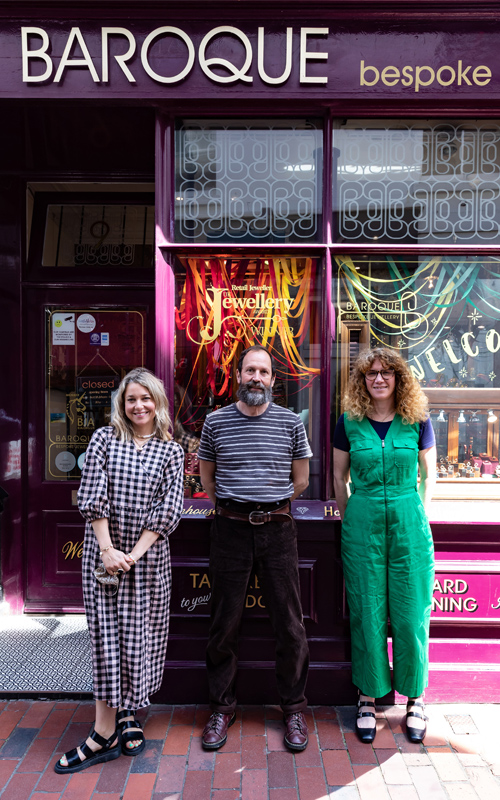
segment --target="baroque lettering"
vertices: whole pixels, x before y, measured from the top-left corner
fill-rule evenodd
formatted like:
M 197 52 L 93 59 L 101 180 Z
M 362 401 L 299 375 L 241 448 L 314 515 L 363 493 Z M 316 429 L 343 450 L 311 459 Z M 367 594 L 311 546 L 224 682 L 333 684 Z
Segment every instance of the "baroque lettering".
M 200 67 L 206 77 L 214 83 L 225 84 L 237 82 L 252 83 L 254 79 L 250 72 L 255 59 L 259 78 L 263 83 L 274 85 L 283 84 L 289 79 L 293 64 L 293 28 L 287 27 L 285 35 L 285 57 L 282 75 L 270 76 L 264 67 L 265 43 L 265 30 L 262 26 L 257 29 L 256 50 L 248 34 L 233 26 L 218 26 L 208 31 L 203 37 L 197 48 L 192 38 L 183 29 L 167 25 L 151 30 L 140 46 L 140 63 L 145 73 L 154 81 L 161 84 L 178 84 L 191 73 L 197 58 Z M 124 27 L 102 27 L 100 52 L 92 54 L 82 30 L 78 27 L 72 27 L 67 37 L 62 55 L 53 78 L 54 64 L 51 38 L 44 28 L 24 25 L 21 29 L 22 83 L 39 83 L 51 80 L 55 83 L 61 83 L 68 69 L 86 68 L 94 83 L 109 83 L 113 69 L 117 68 L 129 83 L 136 83 L 137 79 L 128 64 L 138 50 L 138 43 L 132 31 Z M 311 61 L 328 61 L 328 52 L 311 49 L 311 38 L 329 35 L 329 28 L 301 27 L 299 31 L 299 84 L 322 85 L 329 83 L 327 75 L 310 75 L 307 67 Z M 151 64 L 151 50 L 160 40 L 168 37 L 180 40 L 185 47 L 185 59 L 177 74 L 160 74 Z M 219 56 L 220 46 L 215 51 L 218 55 L 210 55 L 210 45 L 219 37 L 230 37 L 238 40 L 243 48 L 243 63 Z M 124 39 L 125 51 L 110 57 L 110 41 Z

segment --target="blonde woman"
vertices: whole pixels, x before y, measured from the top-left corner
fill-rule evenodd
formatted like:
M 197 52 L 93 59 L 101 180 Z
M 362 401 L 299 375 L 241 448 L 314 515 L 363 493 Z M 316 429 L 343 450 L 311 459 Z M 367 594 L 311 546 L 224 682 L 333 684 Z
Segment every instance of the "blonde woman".
M 426 734 L 423 694 L 428 678 L 428 638 L 434 568 L 433 541 L 426 514 L 434 486 L 436 467 L 435 439 L 427 409 L 427 399 L 403 358 L 395 351 L 383 347 L 362 352 L 354 365 L 344 400 L 345 411 L 337 424 L 334 441 L 334 475 L 335 495 L 342 522 L 342 554 L 347 595 L 350 610 L 353 681 L 359 692 L 356 731 L 362 742 L 372 743 L 376 734 L 375 698 L 385 696 L 391 689 L 387 644 L 387 620 L 389 615 L 392 635 L 394 689 L 408 697 L 406 723 L 408 739 L 420 743 Z M 421 474 L 417 491 L 417 469 Z
M 76 772 L 95 764 L 116 758 L 121 754 L 135 756 L 144 750 L 145 739 L 134 711 L 149 704 L 149 696 L 160 688 L 167 644 L 171 575 L 168 535 L 176 528 L 181 515 L 183 498 L 183 450 L 172 438 L 168 404 L 162 382 L 146 369 L 139 368 L 126 375 L 117 390 L 110 425 L 95 431 L 87 450 L 78 497 L 79 508 L 86 521 L 82 566 L 84 601 L 92 647 L 93 687 L 96 704 L 95 725 L 85 743 L 63 755 L 55 765 L 55 772 L 62 774 Z M 94 572 L 101 562 L 110 576 L 119 576 L 117 591 L 97 581 Z

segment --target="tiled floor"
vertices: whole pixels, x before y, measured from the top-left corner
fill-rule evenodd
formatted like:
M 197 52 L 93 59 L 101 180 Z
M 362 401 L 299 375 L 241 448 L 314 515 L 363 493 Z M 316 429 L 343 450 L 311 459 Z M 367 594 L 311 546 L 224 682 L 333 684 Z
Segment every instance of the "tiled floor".
M 238 712 L 237 722 L 230 729 L 226 745 L 217 753 L 203 752 L 199 737 L 208 714 L 206 708 L 193 706 L 151 706 L 143 716 L 148 744 L 145 752 L 136 758 L 121 758 L 67 777 L 54 774 L 52 766 L 61 753 L 85 739 L 93 718 L 93 704 L 89 702 L 15 701 L 0 703 L 0 800 L 166 800 L 383 800 L 500 800 L 500 705 L 431 706 L 431 720 L 425 746 L 409 744 L 402 729 L 403 707 L 386 707 L 380 711 L 374 747 L 359 743 L 353 729 L 355 711 L 354 707 L 314 707 L 307 712 L 311 741 L 303 753 L 292 754 L 284 747 L 281 715 L 277 707 L 245 707 Z M 453 731 L 472 730 L 472 734 Z

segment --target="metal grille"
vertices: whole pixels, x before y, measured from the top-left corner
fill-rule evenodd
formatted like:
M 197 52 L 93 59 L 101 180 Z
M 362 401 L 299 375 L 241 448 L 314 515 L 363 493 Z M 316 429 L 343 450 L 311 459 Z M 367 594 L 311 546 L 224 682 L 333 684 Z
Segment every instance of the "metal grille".
M 465 734 L 478 734 L 479 732 L 471 716 L 469 715 L 444 715 L 456 735 Z

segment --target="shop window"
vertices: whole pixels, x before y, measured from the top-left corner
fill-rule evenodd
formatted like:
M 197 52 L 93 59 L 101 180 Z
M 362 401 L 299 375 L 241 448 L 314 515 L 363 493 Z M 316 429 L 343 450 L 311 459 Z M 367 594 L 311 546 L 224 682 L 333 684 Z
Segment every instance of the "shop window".
M 178 258 L 174 265 L 176 298 L 175 375 L 175 437 L 185 450 L 185 497 L 203 497 L 197 455 L 205 415 L 236 400 L 236 369 L 240 351 L 253 344 L 259 344 L 269 349 L 277 361 L 277 375 L 273 391 L 274 401 L 298 414 L 303 421 L 314 455 L 310 463 L 310 484 L 305 496 L 320 497 L 321 430 L 320 399 L 321 294 L 319 265 L 315 258 Z
M 372 121 L 368 122 L 346 121 L 334 132 L 333 169 L 335 240 L 339 242 L 416 243 L 436 242 L 449 243 L 491 243 L 497 240 L 500 223 L 500 126 L 494 121 L 410 121 Z
M 122 378 L 133 368 L 144 365 L 145 353 L 146 310 L 142 308 L 83 308 L 46 306 L 45 386 L 46 397 L 45 480 L 64 481 L 80 479 L 86 450 L 91 437 L 96 429 L 109 424 L 113 394 L 117 389 Z
M 154 205 L 154 194 L 141 191 L 131 191 L 131 185 L 110 184 L 101 186 L 98 193 L 94 184 L 91 191 L 85 183 L 70 191 L 49 191 L 37 190 L 35 184 L 28 186 L 28 268 L 30 276 L 38 275 L 46 279 L 52 275 L 60 277 L 62 268 L 70 271 L 64 274 L 69 280 L 92 273 L 118 275 L 138 276 L 148 270 L 152 273 L 154 265 L 155 210 Z
M 322 172 L 322 129 L 313 121 L 185 121 L 179 126 L 176 136 L 175 233 L 177 242 L 311 242 L 321 240 Z
M 335 349 L 339 375 L 336 416 L 341 413 L 341 398 L 348 379 L 351 361 L 363 347 L 383 346 L 396 349 L 406 358 L 413 373 L 427 394 L 437 441 L 438 458 L 437 473 L 440 481 L 459 483 L 463 481 L 500 482 L 499 456 L 500 378 L 500 259 L 451 256 L 410 258 L 394 256 L 339 257 L 335 258 L 337 270 L 334 289 L 338 316 Z

